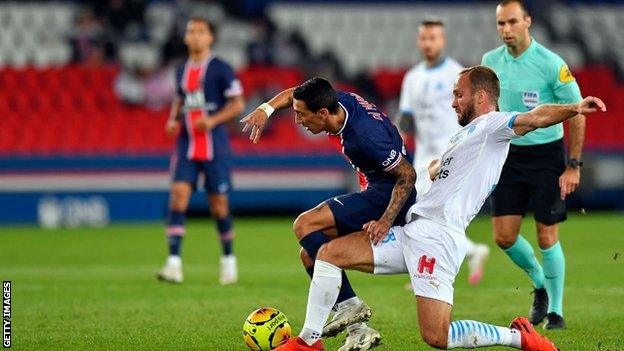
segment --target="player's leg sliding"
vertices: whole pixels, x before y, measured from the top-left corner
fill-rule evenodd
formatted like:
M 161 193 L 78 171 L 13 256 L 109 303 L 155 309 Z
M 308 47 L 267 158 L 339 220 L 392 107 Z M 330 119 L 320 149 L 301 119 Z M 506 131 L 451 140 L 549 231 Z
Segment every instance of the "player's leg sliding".
M 565 322 L 563 318 L 563 310 L 562 305 L 565 274 L 565 258 L 559 241 L 554 244 L 554 245 L 546 249 L 541 249 L 543 260 L 543 267 L 545 278 L 545 286 L 549 296 L 548 312 L 546 316 L 547 321 L 543 327 L 547 329 L 560 329 L 565 328 Z
M 225 285 L 235 283 L 238 278 L 237 264 L 236 257 L 233 253 L 232 242 L 233 244 L 234 233 L 232 227 L 232 218 L 231 214 L 229 214 L 223 218 L 216 218 L 216 222 L 222 247 L 223 254 L 220 259 L 220 276 L 219 280 L 220 284 Z
M 530 351 L 557 351 L 556 347 L 545 337 L 541 336 L 527 319 L 522 317 L 514 320 L 509 328 L 497 326 L 472 320 L 461 320 L 452 322 L 449 328 L 446 349 L 465 348 L 476 348 L 492 346 L 507 346 L 512 348 Z
M 165 265 L 157 274 L 157 278 L 160 280 L 173 283 L 182 283 L 183 281 L 182 262 L 180 254 L 183 238 L 186 232 L 184 224 L 185 220 L 185 214 L 177 211 L 170 211 L 168 218 L 168 224 L 166 230 L 167 240 L 169 248 L 169 255 Z
M 466 237 L 467 247 L 466 251 L 466 255 L 467 263 L 469 271 L 469 275 L 468 279 L 470 284 L 474 285 L 479 283 L 483 276 L 484 266 L 487 259 L 489 255 L 489 249 L 487 245 L 473 242 L 473 241 Z
M 546 292 L 544 272 L 535 255 L 534 251 L 529 242 L 519 234 L 515 243 L 510 247 L 504 250 L 506 254 L 510 257 L 513 262 L 527 273 L 532 281 L 535 288 L 534 293 L 534 300 L 530 312 L 530 322 L 534 324 L 539 324 L 546 317 L 548 306 L 548 296 Z

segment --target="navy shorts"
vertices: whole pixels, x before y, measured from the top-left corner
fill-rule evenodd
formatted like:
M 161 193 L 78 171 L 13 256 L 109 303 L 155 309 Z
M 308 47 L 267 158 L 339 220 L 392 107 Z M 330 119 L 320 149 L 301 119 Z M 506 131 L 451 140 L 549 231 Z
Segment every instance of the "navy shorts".
M 550 143 L 528 146 L 519 146 L 511 145 L 510 150 L 498 183 L 490 198 L 493 216 L 520 215 L 524 217 L 529 210 L 533 208 L 535 220 L 546 225 L 551 225 L 567 219 L 565 201 L 560 198 L 559 178 L 565 169 L 563 140 L 559 140 Z
M 341 236 L 363 230 L 363 225 L 373 220 L 379 220 L 387 208 L 392 193 L 384 193 L 377 190 L 369 189 L 362 192 L 347 194 L 328 199 L 324 202 L 331 208 L 335 221 L 338 235 Z M 405 218 L 408 210 L 415 202 L 416 196 L 415 188 L 394 221 L 393 226 L 402 226 L 406 224 Z
M 185 155 L 174 154 L 171 159 L 171 169 L 174 182 L 189 182 L 196 190 L 199 174 L 203 173 L 205 178 L 204 183 L 204 189 L 211 194 L 227 194 L 231 188 L 230 163 L 230 159 L 226 157 L 215 158 L 211 161 L 198 161 L 188 160 Z

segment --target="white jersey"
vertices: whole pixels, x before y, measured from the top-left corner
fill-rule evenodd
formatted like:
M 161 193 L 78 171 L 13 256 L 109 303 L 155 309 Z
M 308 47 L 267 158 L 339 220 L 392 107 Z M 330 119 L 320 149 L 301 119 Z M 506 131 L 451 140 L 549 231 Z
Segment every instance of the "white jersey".
M 419 197 L 427 191 L 431 183 L 429 179 L 427 169 L 430 162 L 442 155 L 451 136 L 460 128 L 454 111 L 452 107 L 453 95 L 453 86 L 456 79 L 463 66 L 450 58 L 445 58 L 439 65 L 430 68 L 423 62 L 415 66 L 405 75 L 402 85 L 399 108 L 402 113 L 412 115 L 416 129 L 416 149 L 414 164 L 417 174 L 417 189 Z
M 518 137 L 513 131 L 512 126 L 517 113 L 513 112 L 491 112 L 477 118 L 466 126 L 457 131 L 450 139 L 446 150 L 442 156 L 439 170 L 428 193 L 413 205 L 408 212 L 408 221 L 412 220 L 417 216 L 421 216 L 456 230 L 464 232 L 470 222 L 479 211 L 485 201 L 497 184 L 507 156 L 511 139 Z
M 453 86 L 463 66 L 450 58 L 446 58 L 437 66 L 430 68 L 423 62 L 413 67 L 405 76 L 403 80 L 399 106 L 401 112 L 412 115 L 416 128 L 417 149 L 427 154 L 435 154 L 438 158 L 444 150 L 449 138 L 460 128 L 454 111 L 452 107 L 453 93 Z

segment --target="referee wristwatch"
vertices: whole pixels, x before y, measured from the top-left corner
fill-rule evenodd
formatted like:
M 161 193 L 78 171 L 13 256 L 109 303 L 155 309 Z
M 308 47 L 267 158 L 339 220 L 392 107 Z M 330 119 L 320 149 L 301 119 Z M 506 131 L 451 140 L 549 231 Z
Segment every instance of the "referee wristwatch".
M 570 158 L 567 163 L 567 166 L 571 168 L 575 169 L 579 168 L 583 166 L 583 162 L 575 158 Z

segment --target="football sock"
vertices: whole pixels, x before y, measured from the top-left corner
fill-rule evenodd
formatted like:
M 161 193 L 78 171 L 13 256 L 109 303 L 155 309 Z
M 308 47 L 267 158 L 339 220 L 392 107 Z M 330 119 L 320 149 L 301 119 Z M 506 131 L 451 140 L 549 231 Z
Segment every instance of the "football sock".
M 321 338 L 323 328 L 335 303 L 339 293 L 342 278 L 341 274 L 342 270 L 338 267 L 330 263 L 320 260 L 316 260 L 314 270 L 314 274 L 310 285 L 306 315 L 304 326 L 302 332 L 299 336 L 309 345 L 314 344 L 317 340 Z
M 329 237 L 321 231 L 316 231 L 307 235 L 300 240 L 300 244 L 306 251 L 311 259 L 315 260 L 318 251 L 322 245 L 330 241 Z
M 565 273 L 565 258 L 559 241 L 547 249 L 540 249 L 543 257 L 543 267 L 545 279 L 545 286 L 549 299 L 548 313 L 553 312 L 563 317 L 562 307 Z
M 451 323 L 448 332 L 447 349 L 462 348 L 473 348 L 497 345 L 514 347 L 521 350 L 521 334 L 516 330 L 505 327 L 500 327 L 485 323 L 469 320 L 459 320 Z
M 475 243 L 467 237 L 466 238 L 466 255 L 469 256 L 472 254 L 475 248 Z
M 538 262 L 535 256 L 534 251 L 529 242 L 520 235 L 518 235 L 516 242 L 510 247 L 504 250 L 514 263 L 517 265 L 527 273 L 532 281 L 534 286 L 539 289 L 544 287 L 544 273 L 541 266 Z
M 219 233 L 220 239 L 222 246 L 223 254 L 226 256 L 233 254 L 232 244 L 234 236 L 234 233 L 232 229 L 232 217 L 230 213 L 229 215 L 222 219 L 216 219 L 217 227 Z
M 185 219 L 185 215 L 183 212 L 171 211 L 168 216 L 166 232 L 169 249 L 169 256 L 179 256 L 180 254 L 183 236 L 185 235 L 185 229 L 184 225 Z
M 319 249 L 324 244 L 330 241 L 329 237 L 321 231 L 317 231 L 309 234 L 300 240 L 300 244 L 306 251 L 311 259 L 315 260 Z M 342 273 L 342 286 L 337 301 L 341 302 L 356 296 L 356 295 L 344 271 Z M 313 277 L 314 266 L 306 268 L 306 271 L 310 277 Z

